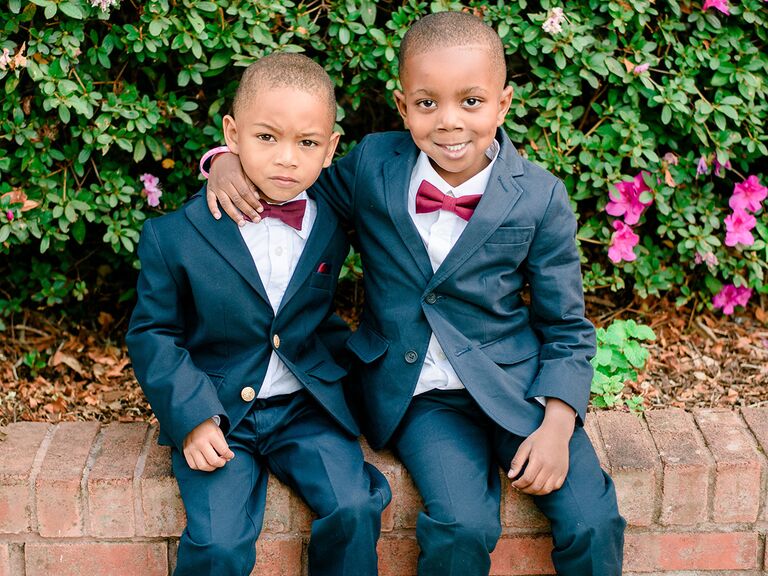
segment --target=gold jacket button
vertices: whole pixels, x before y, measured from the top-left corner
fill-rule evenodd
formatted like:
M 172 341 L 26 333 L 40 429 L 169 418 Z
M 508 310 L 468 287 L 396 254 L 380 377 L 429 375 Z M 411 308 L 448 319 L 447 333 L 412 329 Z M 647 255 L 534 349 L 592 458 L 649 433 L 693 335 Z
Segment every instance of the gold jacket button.
M 273 337 L 273 345 L 275 349 L 279 349 L 280 345 L 280 339 L 278 335 L 276 333 Z
M 242 389 L 240 394 L 243 401 L 250 402 L 254 400 L 256 396 L 255 390 L 251 387 L 246 387 Z

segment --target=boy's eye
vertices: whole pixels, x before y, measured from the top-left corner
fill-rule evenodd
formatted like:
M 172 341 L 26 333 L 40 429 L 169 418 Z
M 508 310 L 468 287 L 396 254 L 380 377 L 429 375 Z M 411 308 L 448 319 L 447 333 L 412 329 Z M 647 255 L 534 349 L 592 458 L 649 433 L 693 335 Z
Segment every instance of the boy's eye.
M 270 134 L 257 134 L 256 137 L 260 140 L 266 142 L 274 142 L 275 138 Z
M 469 107 L 474 107 L 478 106 L 483 102 L 479 99 L 474 97 L 470 97 L 464 100 L 465 104 Z
M 436 105 L 435 101 L 427 99 L 423 100 L 417 101 L 417 105 L 423 108 L 430 109 L 435 107 Z
M 314 147 L 318 145 L 318 143 L 314 141 L 310 140 L 300 140 L 300 145 L 304 147 Z

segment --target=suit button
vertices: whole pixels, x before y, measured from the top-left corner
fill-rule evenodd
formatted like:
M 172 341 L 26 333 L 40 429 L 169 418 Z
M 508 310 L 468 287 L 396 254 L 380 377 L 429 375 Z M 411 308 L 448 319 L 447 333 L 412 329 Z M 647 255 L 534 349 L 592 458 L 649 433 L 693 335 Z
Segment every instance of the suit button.
M 276 333 L 273 337 L 273 345 L 275 349 L 279 349 L 280 345 L 280 339 L 278 335 Z
M 251 387 L 246 387 L 241 390 L 240 395 L 243 401 L 248 402 L 253 401 L 256 396 L 255 390 Z
M 433 292 L 432 294 L 431 292 L 426 295 L 425 300 L 428 304 L 433 304 L 437 301 L 437 297 Z
M 415 363 L 418 359 L 418 355 L 414 350 L 410 350 L 405 353 L 404 358 L 407 363 L 411 364 Z

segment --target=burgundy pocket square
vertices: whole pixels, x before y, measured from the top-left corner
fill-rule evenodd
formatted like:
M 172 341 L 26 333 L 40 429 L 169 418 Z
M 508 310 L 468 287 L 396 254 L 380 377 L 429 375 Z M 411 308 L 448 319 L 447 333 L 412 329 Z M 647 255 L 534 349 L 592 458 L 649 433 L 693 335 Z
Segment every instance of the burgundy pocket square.
M 326 274 L 330 272 L 330 268 L 328 264 L 325 262 L 321 262 L 323 263 L 320 263 L 317 269 L 317 273 Z

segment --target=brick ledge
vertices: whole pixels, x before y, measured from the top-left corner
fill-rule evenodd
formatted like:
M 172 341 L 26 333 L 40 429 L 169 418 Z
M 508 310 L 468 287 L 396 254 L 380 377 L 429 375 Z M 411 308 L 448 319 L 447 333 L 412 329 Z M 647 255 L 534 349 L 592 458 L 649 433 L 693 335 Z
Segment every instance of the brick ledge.
M 169 450 L 156 444 L 157 429 L 143 423 L 101 425 L 90 423 L 16 423 L 0 429 L 6 436 L 0 443 L 0 576 L 78 576 L 82 574 L 97 576 L 167 576 L 173 568 L 178 537 L 184 525 L 184 511 L 170 467 Z M 625 574 L 741 574 L 765 574 L 768 569 L 765 534 L 768 529 L 765 477 L 765 451 L 768 446 L 768 408 L 750 408 L 739 411 L 670 409 L 650 411 L 642 419 L 626 413 L 602 412 L 590 415 L 586 427 L 604 467 L 614 477 L 621 511 L 628 522 L 625 550 Z M 303 503 L 285 486 L 270 478 L 265 523 L 254 574 L 269 576 L 298 576 L 306 574 L 306 549 L 312 515 Z M 493 576 L 552 574 L 548 524 L 529 498 L 510 489 L 504 477 L 502 512 L 503 535 L 493 555 Z M 407 473 L 388 452 L 373 452 L 363 443 L 366 458 L 380 468 L 393 487 L 393 501 L 382 517 L 383 532 L 379 547 L 381 576 L 413 576 L 418 552 L 413 531 L 421 502 Z

